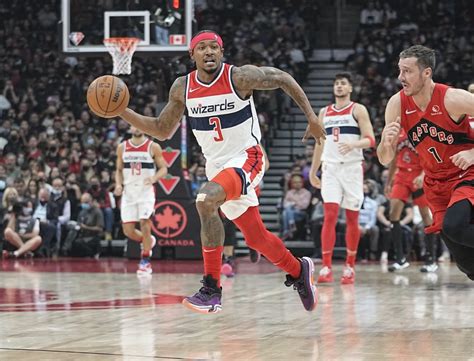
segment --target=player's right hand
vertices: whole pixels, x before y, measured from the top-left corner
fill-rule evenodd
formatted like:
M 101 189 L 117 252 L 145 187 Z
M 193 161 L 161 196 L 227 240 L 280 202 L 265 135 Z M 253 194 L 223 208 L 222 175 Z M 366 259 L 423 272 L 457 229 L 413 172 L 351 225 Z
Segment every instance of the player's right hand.
M 390 146 L 392 147 L 396 145 L 398 141 L 401 128 L 400 121 L 400 117 L 397 117 L 395 121 L 386 124 L 382 132 L 382 144 L 385 146 Z
M 314 174 L 310 174 L 309 179 L 312 186 L 318 189 L 322 188 L 321 187 L 321 181 L 319 177 L 318 177 Z
M 121 185 L 117 185 L 115 186 L 114 195 L 117 196 L 121 196 L 123 191 L 123 186 Z
M 390 196 L 392 189 L 392 185 L 389 183 L 387 183 L 384 188 L 384 195 L 388 198 L 390 198 Z

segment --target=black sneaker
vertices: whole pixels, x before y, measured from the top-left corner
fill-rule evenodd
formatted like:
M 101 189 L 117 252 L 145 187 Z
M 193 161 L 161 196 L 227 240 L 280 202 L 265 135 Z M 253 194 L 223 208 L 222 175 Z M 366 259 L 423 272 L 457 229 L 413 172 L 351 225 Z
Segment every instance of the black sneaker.
M 261 258 L 261 254 L 257 251 L 251 248 L 249 248 L 250 255 L 250 259 L 252 263 L 257 263 L 259 262 Z
M 314 265 L 312 260 L 308 257 L 304 257 L 299 260 L 301 264 L 301 273 L 299 277 L 295 279 L 290 275 L 286 275 L 286 280 L 284 284 L 288 287 L 293 286 L 293 289 L 297 290 L 304 307 L 308 311 L 314 310 L 316 306 L 318 301 L 317 296 L 317 289 L 314 283 L 314 279 L 313 275 L 314 271 Z

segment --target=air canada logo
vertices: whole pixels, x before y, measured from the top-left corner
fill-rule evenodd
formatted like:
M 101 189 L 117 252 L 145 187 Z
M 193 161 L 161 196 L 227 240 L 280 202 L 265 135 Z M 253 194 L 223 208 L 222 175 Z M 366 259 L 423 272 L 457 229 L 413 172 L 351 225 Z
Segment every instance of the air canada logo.
M 155 209 L 155 216 L 153 217 L 152 228 L 155 234 L 163 238 L 172 238 L 181 234 L 187 225 L 187 214 L 183 207 L 178 203 L 171 201 L 163 201 L 156 204 Z

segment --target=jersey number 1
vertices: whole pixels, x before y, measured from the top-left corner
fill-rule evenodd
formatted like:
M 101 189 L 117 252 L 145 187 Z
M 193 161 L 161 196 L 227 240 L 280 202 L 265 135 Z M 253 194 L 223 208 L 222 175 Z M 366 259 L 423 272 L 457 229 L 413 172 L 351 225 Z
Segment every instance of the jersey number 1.
M 435 159 L 437 163 L 443 163 L 443 162 L 437 151 L 435 147 L 432 147 L 428 148 L 428 151 L 432 154 Z
M 212 117 L 210 118 L 209 119 L 209 124 L 214 126 L 213 130 L 217 132 L 217 136 L 213 138 L 216 142 L 218 142 L 223 141 L 223 137 L 221 125 L 220 118 L 216 117 Z

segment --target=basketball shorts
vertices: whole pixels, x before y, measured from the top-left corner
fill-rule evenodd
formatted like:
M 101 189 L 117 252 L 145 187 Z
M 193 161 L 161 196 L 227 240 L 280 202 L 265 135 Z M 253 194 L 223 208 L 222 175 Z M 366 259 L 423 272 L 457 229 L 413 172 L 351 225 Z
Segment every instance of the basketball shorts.
M 233 169 L 239 177 L 232 178 L 239 182 L 240 192 L 240 197 L 225 201 L 220 208 L 226 217 L 231 220 L 238 218 L 250 207 L 259 205 L 256 189 L 263 177 L 265 166 L 265 160 L 260 145 L 249 148 L 244 152 L 230 159 L 220 167 L 215 167 L 211 162 L 207 162 L 206 167 L 206 172 L 207 178 L 217 183 L 222 184 L 219 180 L 215 178 L 218 174 L 226 169 Z
M 362 162 L 358 161 L 357 162 L 339 163 L 323 162 L 322 167 L 321 189 L 321 193 L 324 203 L 337 203 L 343 208 L 350 210 L 356 211 L 360 210 L 364 199 L 363 188 L 363 171 Z
M 423 188 L 418 189 L 413 182 L 415 178 L 419 176 L 420 172 L 416 172 L 404 170 L 398 170 L 395 175 L 391 193 L 390 196 L 391 199 L 397 199 L 401 200 L 406 203 L 411 197 L 413 201 L 413 204 L 419 207 L 427 207 L 428 204 Z
M 474 204 L 474 167 L 472 167 L 460 177 L 444 180 L 436 180 L 425 176 L 423 187 L 431 210 L 433 214 L 433 224 L 429 227 L 425 228 L 425 233 L 437 233 L 441 231 L 446 210 L 452 205 L 457 202 L 466 199 L 470 201 L 473 206 Z
M 148 219 L 152 216 L 154 212 L 155 202 L 155 196 L 154 189 L 143 190 L 139 191 L 132 188 L 133 192 L 129 188 L 125 188 L 122 198 L 121 203 L 121 208 L 120 210 L 122 223 L 127 223 L 138 222 L 142 219 Z

